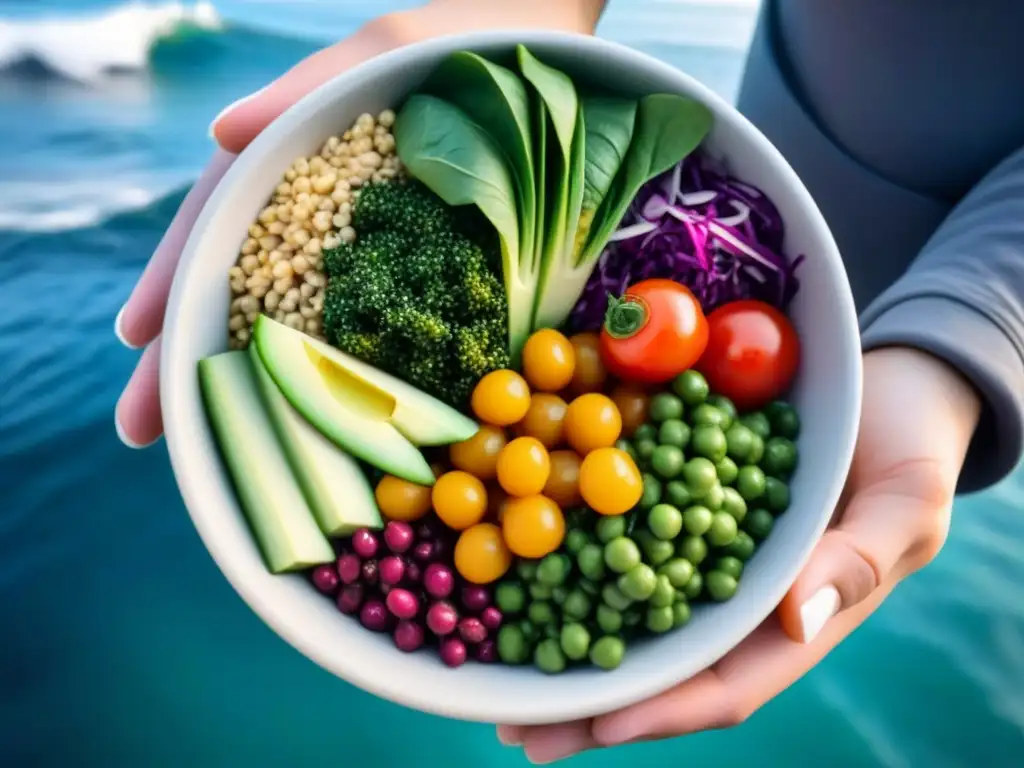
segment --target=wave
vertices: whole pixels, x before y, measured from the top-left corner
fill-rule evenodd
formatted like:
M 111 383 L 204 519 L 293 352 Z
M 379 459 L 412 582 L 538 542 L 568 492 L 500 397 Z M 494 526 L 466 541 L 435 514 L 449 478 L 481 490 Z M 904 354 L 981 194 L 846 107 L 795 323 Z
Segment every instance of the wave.
M 223 28 L 219 14 L 209 0 L 200 0 L 194 3 L 172 2 L 153 4 L 134 2 L 89 15 L 35 17 L 31 19 L 0 21 L 0 69 L 51 74 L 84 83 L 94 83 L 114 73 L 143 71 L 147 68 L 152 50 L 161 41 L 191 31 L 217 32 Z

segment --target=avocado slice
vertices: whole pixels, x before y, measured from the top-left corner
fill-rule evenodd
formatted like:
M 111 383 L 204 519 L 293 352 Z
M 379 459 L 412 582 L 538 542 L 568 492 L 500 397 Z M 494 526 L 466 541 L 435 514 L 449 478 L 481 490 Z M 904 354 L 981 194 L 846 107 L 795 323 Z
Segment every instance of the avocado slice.
M 370 483 L 357 462 L 328 439 L 299 415 L 283 395 L 265 368 L 254 346 L 250 345 L 250 359 L 265 407 L 294 473 L 321 530 L 329 536 L 345 536 L 362 527 L 380 529 L 383 524 Z
M 335 560 L 334 551 L 318 525 L 291 470 L 260 398 L 250 360 L 244 351 L 221 353 L 201 360 L 198 365 L 198 376 L 207 414 L 243 510 L 268 569 L 274 574 L 303 569 Z
M 323 343 L 262 314 L 255 323 L 253 337 L 266 363 L 265 350 L 296 347 L 296 355 L 308 358 L 307 367 L 318 369 L 322 378 L 334 380 L 334 384 L 354 391 L 356 387 L 369 399 L 375 401 L 379 415 L 388 409 L 387 420 L 412 443 L 419 446 L 439 446 L 463 441 L 473 436 L 479 428 L 477 423 L 457 410 L 407 383 L 327 344 Z M 361 380 L 361 384 L 356 384 L 353 379 Z M 390 403 L 385 409 L 385 399 Z
M 423 455 L 391 422 L 398 405 L 393 396 L 335 364 L 329 356 L 332 348 L 261 314 L 254 325 L 252 341 L 265 368 L 289 403 L 313 426 L 342 449 L 384 471 L 420 485 L 433 485 L 435 477 Z

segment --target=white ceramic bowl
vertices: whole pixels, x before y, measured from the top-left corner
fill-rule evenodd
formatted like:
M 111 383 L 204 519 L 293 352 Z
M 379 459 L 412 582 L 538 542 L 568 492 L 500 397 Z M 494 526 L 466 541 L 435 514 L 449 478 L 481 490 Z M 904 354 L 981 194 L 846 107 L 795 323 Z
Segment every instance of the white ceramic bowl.
M 262 619 L 295 648 L 332 673 L 372 693 L 413 708 L 459 719 L 516 724 L 555 722 L 596 715 L 655 695 L 715 662 L 748 635 L 775 608 L 805 562 L 837 502 L 851 459 L 860 411 L 861 372 L 858 328 L 852 297 L 840 256 L 823 218 L 802 183 L 774 146 L 731 106 L 689 76 L 636 50 L 590 37 L 512 30 L 437 39 L 380 56 L 335 78 L 282 115 L 243 152 L 210 198 L 189 240 L 173 284 L 164 327 L 160 385 L 167 444 L 176 477 L 194 524 L 215 561 L 240 595 Z M 575 77 L 592 79 L 609 88 L 629 93 L 674 92 L 694 97 L 709 106 L 717 119 L 704 147 L 727 160 L 737 176 L 764 189 L 779 208 L 787 227 L 786 252 L 807 254 L 792 314 L 803 343 L 803 366 L 792 397 L 805 425 L 799 443 L 802 464 L 792 483 L 792 506 L 748 565 L 736 596 L 726 603 L 696 610 L 688 626 L 656 639 L 631 645 L 622 666 L 612 673 L 589 669 L 549 677 L 532 669 L 470 663 L 456 670 L 444 667 L 432 653 L 398 653 L 388 637 L 370 633 L 340 613 L 301 576 L 272 576 L 265 568 L 243 519 L 205 417 L 197 381 L 197 360 L 224 350 L 229 299 L 226 276 L 246 229 L 294 158 L 315 152 L 325 138 L 352 123 L 359 114 L 396 106 L 447 53 L 470 48 L 484 55 L 507 51 L 520 41 L 541 58 Z

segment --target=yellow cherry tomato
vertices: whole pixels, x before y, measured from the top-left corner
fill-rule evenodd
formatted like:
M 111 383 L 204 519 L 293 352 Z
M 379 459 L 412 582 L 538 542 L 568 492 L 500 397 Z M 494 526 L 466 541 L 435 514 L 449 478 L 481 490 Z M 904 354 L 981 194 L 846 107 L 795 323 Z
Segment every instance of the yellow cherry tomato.
M 526 381 L 519 373 L 508 369 L 500 369 L 487 374 L 476 384 L 471 396 L 471 406 L 474 413 L 481 421 L 498 426 L 506 426 L 519 422 L 525 415 L 530 405 L 530 391 Z
M 430 511 L 432 488 L 415 484 L 403 479 L 386 474 L 378 483 L 375 490 L 375 497 L 377 505 L 382 515 L 390 520 L 403 521 L 414 521 L 420 519 Z
M 587 393 L 576 398 L 569 404 L 565 420 L 565 433 L 567 441 L 583 458 L 592 451 L 604 447 L 612 446 L 620 436 L 622 429 L 622 421 L 620 413 L 612 400 L 605 395 L 597 393 Z
M 465 530 L 460 534 L 454 550 L 454 561 L 456 569 L 463 578 L 472 583 L 480 585 L 492 583 L 503 576 L 511 566 L 512 554 L 504 540 L 501 529 L 492 523 L 479 523 Z
M 452 530 L 463 530 L 480 522 L 487 511 L 487 496 L 485 486 L 481 480 L 464 471 L 455 470 L 443 474 L 434 484 L 431 495 L 433 506 L 439 518 Z
M 540 392 L 532 395 L 530 406 L 524 418 L 512 428 L 518 436 L 528 436 L 536 438 L 548 449 L 554 448 L 562 442 L 564 431 L 564 420 L 569 405 L 559 396 L 555 394 Z
M 629 383 L 621 383 L 611 392 L 611 398 L 619 411 L 622 422 L 622 437 L 632 437 L 636 429 L 646 421 L 650 396 L 646 390 L 637 384 Z
M 541 329 L 531 335 L 524 346 L 522 354 L 522 365 L 523 373 L 530 386 L 536 390 L 547 392 L 556 392 L 568 386 L 573 376 L 575 365 L 575 354 L 572 344 L 564 335 L 553 329 Z
M 569 390 L 576 395 L 602 391 L 608 377 L 608 373 L 604 366 L 600 353 L 600 336 L 594 332 L 587 332 L 573 335 L 569 340 L 574 349 L 575 357 L 575 366 Z
M 641 473 L 631 457 L 622 450 L 615 448 L 600 448 L 588 454 L 583 460 L 580 469 L 580 492 L 587 505 L 600 514 L 605 515 L 620 515 L 630 510 L 639 502 L 643 492 L 643 482 Z
M 562 511 L 554 501 L 542 495 L 534 495 L 521 498 L 510 499 L 506 506 L 502 526 L 505 541 L 514 555 L 527 558 L 540 558 L 556 550 L 562 543 L 565 533 L 565 521 Z
M 550 459 L 547 450 L 540 441 L 532 437 L 520 437 L 509 442 L 498 457 L 497 470 L 497 478 L 500 485 L 509 495 L 519 497 L 539 494 L 547 481 L 550 471 Z
M 465 441 L 453 444 L 449 449 L 449 456 L 452 464 L 455 468 L 469 473 L 482 480 L 488 480 L 495 477 L 498 456 L 507 443 L 505 433 L 501 428 L 485 424 L 480 427 L 474 436 Z
M 551 452 L 550 457 L 551 470 L 548 480 L 543 489 L 542 494 L 551 499 L 563 509 L 579 505 L 582 501 L 579 489 L 579 479 L 581 460 L 578 454 L 571 450 L 560 450 Z

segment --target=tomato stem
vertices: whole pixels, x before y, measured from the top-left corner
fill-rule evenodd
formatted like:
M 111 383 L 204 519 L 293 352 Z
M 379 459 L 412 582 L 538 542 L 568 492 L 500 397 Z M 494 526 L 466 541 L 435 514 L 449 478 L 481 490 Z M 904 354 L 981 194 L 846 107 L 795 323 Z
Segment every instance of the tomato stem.
M 649 319 L 649 312 L 646 303 L 641 298 L 627 294 L 621 297 L 616 297 L 609 295 L 609 301 L 604 323 L 605 330 L 611 338 L 622 339 L 630 338 L 640 331 L 647 323 Z

